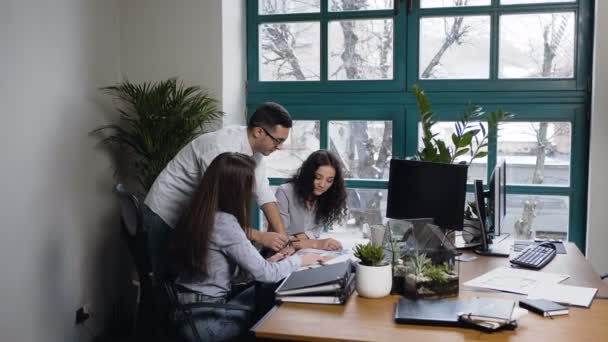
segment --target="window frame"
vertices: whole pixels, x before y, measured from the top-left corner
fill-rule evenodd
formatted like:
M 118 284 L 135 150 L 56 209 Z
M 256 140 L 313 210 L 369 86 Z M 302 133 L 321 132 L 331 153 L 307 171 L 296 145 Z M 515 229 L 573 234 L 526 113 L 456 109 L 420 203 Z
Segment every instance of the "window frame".
M 316 91 L 337 92 L 362 92 L 405 91 L 406 50 L 405 36 L 403 30 L 397 30 L 396 27 L 406 27 L 407 13 L 399 7 L 392 10 L 355 11 L 343 12 L 329 12 L 327 8 L 328 0 L 320 0 L 321 9 L 320 13 L 307 13 L 268 15 L 258 15 L 258 0 L 247 0 L 247 65 L 253 67 L 247 67 L 247 88 L 250 93 L 275 91 L 286 92 L 312 92 Z M 381 80 L 328 80 L 328 23 L 333 20 L 354 19 L 384 19 L 389 17 L 393 19 L 393 79 Z M 288 22 L 296 22 L 300 21 L 320 21 L 320 81 L 259 81 L 259 25 L 265 23 Z M 404 0 L 394 0 L 400 2 Z
M 426 91 L 439 91 L 449 89 L 453 91 L 534 91 L 540 89 L 545 91 L 568 90 L 584 90 L 588 88 L 591 77 L 591 69 L 589 63 L 579 62 L 589 60 L 592 52 L 592 13 L 590 0 L 580 0 L 570 3 L 523 4 L 513 5 L 500 5 L 498 0 L 492 0 L 491 5 L 485 6 L 456 7 L 444 8 L 420 8 L 420 1 L 416 2 L 417 9 L 408 20 L 408 52 L 419 51 L 419 22 L 421 18 L 463 15 L 490 15 L 491 24 L 490 43 L 490 72 L 489 79 L 438 79 L 432 80 L 419 78 L 419 53 L 412 53 L 407 56 L 410 60 L 407 71 L 408 79 L 407 84 L 417 84 Z M 536 78 L 516 78 L 502 79 L 498 78 L 500 24 L 499 20 L 500 14 L 521 14 L 567 12 L 574 11 L 575 23 L 574 31 L 575 36 L 573 70 L 574 74 L 573 78 L 554 78 L 550 79 Z
M 567 121 L 571 123 L 570 185 L 566 186 L 548 185 L 507 185 L 507 194 L 530 195 L 563 195 L 569 198 L 569 213 L 568 238 L 584 251 L 586 242 L 586 217 L 590 90 L 593 0 L 579 0 L 575 3 L 512 5 L 502 5 L 508 9 L 497 8 L 498 0 L 492 0 L 491 5 L 461 8 L 420 9 L 416 0 L 410 14 L 402 0 L 399 13 L 403 18 L 394 24 L 394 60 L 403 59 L 394 63 L 394 71 L 400 84 L 388 81 L 330 81 L 340 86 L 333 87 L 320 81 L 306 81 L 299 85 L 292 82 L 257 82 L 257 18 L 257 0 L 248 0 L 247 14 L 248 78 L 247 108 L 250 115 L 261 102 L 272 101 L 280 103 L 289 110 L 294 120 L 320 120 L 321 149 L 327 147 L 327 122 L 334 120 L 348 119 L 357 120 L 386 120 L 388 112 L 393 111 L 393 157 L 414 156 L 418 145 L 418 113 L 411 86 L 416 83 L 428 94 L 438 121 L 453 121 L 470 101 L 483 107 L 487 114 L 499 107 L 516 114 L 514 121 Z M 513 13 L 546 12 L 550 9 L 571 9 L 576 7 L 575 46 L 575 73 L 573 79 L 426 80 L 418 80 L 418 22 L 421 15 L 441 13 L 447 15 L 470 13 Z M 355 179 L 346 181 L 348 188 L 373 189 L 387 189 L 388 180 L 363 180 Z M 497 161 L 497 142 L 495 138 L 489 140 L 487 172 L 488 178 Z M 491 60 L 497 60 L 498 34 L 492 42 Z M 281 178 L 271 178 L 271 185 L 279 185 L 285 181 Z M 327 68 L 323 52 L 327 50 L 326 41 L 320 58 Z M 284 15 L 283 18 L 308 17 L 305 15 Z M 402 51 L 397 50 L 398 39 L 401 35 Z M 321 0 L 321 9 L 326 9 L 327 0 Z M 498 30 L 498 20 L 493 19 L 493 28 Z M 357 17 L 366 15 L 357 12 L 348 14 Z M 468 185 L 467 191 L 472 191 L 472 185 Z M 259 210 L 255 214 L 259 223 Z

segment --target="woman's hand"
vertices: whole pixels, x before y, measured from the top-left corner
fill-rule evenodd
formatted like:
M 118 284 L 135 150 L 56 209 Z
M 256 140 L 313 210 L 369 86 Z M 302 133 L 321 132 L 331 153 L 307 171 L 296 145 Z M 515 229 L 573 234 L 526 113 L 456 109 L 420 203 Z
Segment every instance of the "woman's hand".
M 285 258 L 286 255 L 280 252 L 276 253 L 270 257 L 266 259 L 267 261 L 272 262 L 277 262 Z
M 279 251 L 287 245 L 289 239 L 285 235 L 273 232 L 258 232 L 256 237 L 257 237 L 256 241 L 261 244 L 265 247 L 269 248 L 275 251 Z
M 319 263 L 324 259 L 318 254 L 311 253 L 309 254 L 305 254 L 301 256 L 301 266 L 307 266 Z
M 343 248 L 340 242 L 334 239 L 330 238 L 326 239 L 319 240 L 315 241 L 317 242 L 318 249 L 329 250 L 333 251 L 342 250 Z

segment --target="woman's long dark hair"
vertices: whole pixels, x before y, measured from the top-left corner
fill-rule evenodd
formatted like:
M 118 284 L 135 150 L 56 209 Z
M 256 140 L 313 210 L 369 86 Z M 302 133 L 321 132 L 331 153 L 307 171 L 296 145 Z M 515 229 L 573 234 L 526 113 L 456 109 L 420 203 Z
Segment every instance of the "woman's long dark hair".
M 214 226 L 215 216 L 219 210 L 235 216 L 243 230 L 249 224 L 250 220 L 252 188 L 254 183 L 254 171 L 256 164 L 252 158 L 239 153 L 226 152 L 219 155 L 214 159 L 207 169 L 192 197 L 191 202 L 180 218 L 176 227 L 174 243 L 174 254 L 178 272 L 191 276 L 207 274 L 207 258 L 212 230 Z
M 347 196 L 344 181 L 342 167 L 338 158 L 332 153 L 326 150 L 319 150 L 314 152 L 306 159 L 293 177 L 286 181 L 293 184 L 295 194 L 302 205 L 306 206 L 308 200 L 316 200 L 316 209 L 315 220 L 316 224 L 324 224 L 331 225 L 344 219 L 346 215 L 346 200 Z M 332 186 L 324 193 L 320 196 L 315 196 L 313 192 L 313 186 L 316 170 L 322 166 L 330 166 L 334 168 L 336 172 Z

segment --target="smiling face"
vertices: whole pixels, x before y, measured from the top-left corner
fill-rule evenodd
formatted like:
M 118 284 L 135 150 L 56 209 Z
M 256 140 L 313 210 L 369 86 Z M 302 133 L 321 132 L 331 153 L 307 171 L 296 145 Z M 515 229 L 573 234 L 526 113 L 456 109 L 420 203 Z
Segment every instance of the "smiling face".
M 327 165 L 323 165 L 325 166 L 321 166 L 316 170 L 313 183 L 313 193 L 315 196 L 319 196 L 326 192 L 326 191 L 330 189 L 334 182 L 335 174 L 336 176 L 336 171 L 334 167 Z

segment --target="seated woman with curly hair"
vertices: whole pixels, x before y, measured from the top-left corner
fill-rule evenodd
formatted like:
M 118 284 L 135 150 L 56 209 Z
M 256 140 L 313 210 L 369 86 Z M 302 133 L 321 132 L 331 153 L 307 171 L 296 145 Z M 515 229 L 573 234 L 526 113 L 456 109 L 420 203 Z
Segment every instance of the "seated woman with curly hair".
M 329 226 L 343 220 L 346 214 L 346 194 L 342 168 L 339 160 L 334 154 L 326 150 L 318 150 L 310 155 L 303 163 L 295 175 L 277 189 L 276 196 L 282 218 L 294 249 L 311 248 L 329 250 L 341 250 L 342 246 L 339 241 L 330 238 L 326 239 L 319 239 L 324 226 Z

